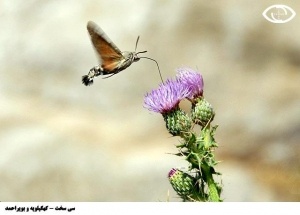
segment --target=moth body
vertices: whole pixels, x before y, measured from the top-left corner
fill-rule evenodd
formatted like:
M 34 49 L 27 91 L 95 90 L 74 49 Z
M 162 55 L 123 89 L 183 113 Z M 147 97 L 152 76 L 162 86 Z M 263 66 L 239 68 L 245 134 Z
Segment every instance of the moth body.
M 146 57 L 142 57 L 138 56 L 138 54 L 147 52 L 145 51 L 139 52 L 133 51 L 135 52 L 127 52 L 129 51 L 121 52 L 120 50 L 105 33 L 95 22 L 89 21 L 87 25 L 87 29 L 91 39 L 91 41 L 98 56 L 100 64 L 90 69 L 88 75 L 82 76 L 82 83 L 87 86 L 92 84 L 94 78 L 100 75 L 108 76 L 106 78 L 110 77 L 116 74 L 130 66 L 134 62 L 140 61 L 140 58 L 146 58 L 155 61 L 159 69 L 158 63 L 153 59 Z M 139 38 L 138 36 L 136 43 L 136 49 Z

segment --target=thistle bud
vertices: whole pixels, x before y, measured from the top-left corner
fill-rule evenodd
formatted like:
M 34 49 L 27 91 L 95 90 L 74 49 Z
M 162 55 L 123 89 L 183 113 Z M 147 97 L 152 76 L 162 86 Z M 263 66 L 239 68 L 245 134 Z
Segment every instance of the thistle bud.
M 166 127 L 170 134 L 171 134 L 174 136 L 178 136 L 182 135 L 186 133 L 191 129 L 192 123 L 191 119 L 190 118 L 183 110 L 179 109 L 163 114 L 164 119 L 166 123 Z
M 193 122 L 202 126 L 204 126 L 206 125 L 214 119 L 215 113 L 211 105 L 202 97 L 196 99 L 194 104 L 192 106 L 192 115 L 191 113 L 192 120 Z
M 173 168 L 174 169 L 171 169 L 168 175 L 169 180 L 173 188 L 177 193 L 180 197 L 186 200 L 190 199 L 193 197 L 196 184 L 196 179 L 190 175 L 181 171 L 177 169 Z

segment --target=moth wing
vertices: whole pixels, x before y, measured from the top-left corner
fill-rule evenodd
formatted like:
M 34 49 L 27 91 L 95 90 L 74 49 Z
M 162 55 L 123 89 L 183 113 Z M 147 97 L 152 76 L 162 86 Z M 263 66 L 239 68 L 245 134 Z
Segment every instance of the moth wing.
M 120 61 L 124 58 L 120 50 L 119 49 L 111 40 L 99 26 L 95 23 L 91 21 L 89 21 L 87 25 L 87 29 L 91 38 L 92 43 L 98 54 L 101 61 L 102 66 L 104 70 L 108 71 L 113 71 L 117 66 Z

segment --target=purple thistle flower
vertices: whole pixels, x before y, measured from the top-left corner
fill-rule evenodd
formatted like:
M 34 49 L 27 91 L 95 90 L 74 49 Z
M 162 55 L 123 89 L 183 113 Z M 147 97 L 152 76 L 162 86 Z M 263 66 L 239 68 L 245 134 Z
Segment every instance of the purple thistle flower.
M 151 111 L 157 112 L 163 114 L 171 111 L 177 108 L 180 101 L 190 95 L 190 89 L 183 85 L 177 80 L 172 80 L 168 79 L 165 83 L 160 84 L 159 88 L 157 89 L 152 90 L 151 92 L 146 94 L 144 98 L 144 107 Z
M 188 95 L 188 98 L 192 99 L 193 98 L 200 97 L 203 95 L 203 91 L 204 85 L 203 79 L 201 74 L 195 71 L 190 68 L 179 68 L 178 70 L 177 68 L 177 73 L 176 78 L 181 84 L 185 86 L 185 88 L 189 88 L 190 90 L 190 95 Z

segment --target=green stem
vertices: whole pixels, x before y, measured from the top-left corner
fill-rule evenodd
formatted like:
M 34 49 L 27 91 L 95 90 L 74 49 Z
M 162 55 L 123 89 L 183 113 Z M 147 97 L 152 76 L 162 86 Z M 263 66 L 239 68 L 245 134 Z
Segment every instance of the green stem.
M 213 178 L 213 174 L 210 167 L 206 164 L 202 164 L 204 165 L 201 165 L 202 171 L 203 169 L 203 174 L 205 178 L 208 185 L 209 193 L 209 200 L 213 201 L 214 202 L 221 202 L 219 195 L 219 194 L 216 183 L 215 183 Z

